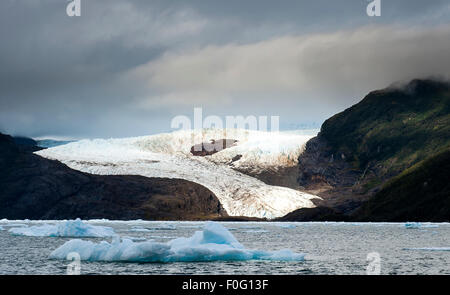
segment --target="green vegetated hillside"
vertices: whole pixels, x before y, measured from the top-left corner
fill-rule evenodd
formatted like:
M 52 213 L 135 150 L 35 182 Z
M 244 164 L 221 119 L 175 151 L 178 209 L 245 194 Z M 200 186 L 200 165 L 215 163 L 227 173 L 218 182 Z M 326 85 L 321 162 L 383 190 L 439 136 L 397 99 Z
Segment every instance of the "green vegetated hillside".
M 383 189 L 374 196 L 359 209 L 354 215 L 354 219 L 368 221 L 450 221 L 450 149 L 447 149 L 407 169 L 384 185 Z
M 450 87 L 449 83 L 427 80 L 414 80 L 402 88 L 390 88 L 372 92 L 357 104 L 325 121 L 319 135 L 328 141 L 332 153 L 341 154 L 357 169 L 364 170 L 368 167 L 376 168 L 378 175 L 396 174 L 418 162 L 449 147 L 450 143 Z
M 449 179 L 450 121 L 450 83 L 432 80 L 414 80 L 401 87 L 391 87 L 369 93 L 362 101 L 325 121 L 318 136 L 307 143 L 305 151 L 299 158 L 299 184 L 322 197 L 323 201 L 313 210 L 299 210 L 290 214 L 289 219 L 305 220 L 306 215 L 312 220 L 318 215 L 322 219 L 331 218 L 337 220 L 396 221 L 419 220 L 450 220 L 450 196 L 448 186 Z

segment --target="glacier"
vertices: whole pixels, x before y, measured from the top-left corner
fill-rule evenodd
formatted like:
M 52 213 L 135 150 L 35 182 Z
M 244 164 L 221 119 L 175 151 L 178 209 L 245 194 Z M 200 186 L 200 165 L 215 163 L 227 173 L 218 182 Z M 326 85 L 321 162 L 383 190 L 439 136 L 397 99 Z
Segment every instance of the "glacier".
M 30 236 L 35 237 L 108 237 L 116 235 L 114 231 L 111 227 L 97 226 L 90 225 L 85 223 L 79 219 L 62 222 L 54 225 L 52 224 L 46 224 L 37 226 L 13 227 L 8 231 L 14 235 Z
M 314 135 L 291 132 L 267 132 L 238 129 L 205 129 L 200 131 L 192 130 L 183 130 L 167 133 L 130 138 L 82 140 L 35 152 L 40 156 L 59 161 L 74 169 L 92 174 L 107 175 L 140 175 L 148 177 L 179 178 L 200 184 L 211 190 L 217 197 L 229 215 L 266 218 L 271 219 L 283 216 L 299 208 L 312 208 L 316 206 L 312 202 L 317 196 L 289 188 L 269 185 L 255 178 L 242 173 L 236 170 L 251 168 L 253 172 L 272 170 L 276 172 L 279 168 L 296 166 L 299 155 L 303 152 L 306 142 Z M 189 152 L 194 144 L 220 138 L 238 139 L 236 146 L 225 149 L 210 156 L 196 157 Z M 243 155 L 239 160 L 233 161 L 235 155 Z
M 66 259 L 69 253 L 78 253 L 83 261 L 154 262 L 193 262 L 210 261 L 261 260 L 292 261 L 303 261 L 305 254 L 295 253 L 287 249 L 276 251 L 269 251 L 246 249 L 225 227 L 218 223 L 214 222 L 207 222 L 204 227 L 203 231 L 196 231 L 191 237 L 185 238 L 177 238 L 166 243 L 161 243 L 152 241 L 138 242 L 134 242 L 129 239 L 114 237 L 111 243 L 104 241 L 99 243 L 78 239 L 70 240 L 52 252 L 49 256 L 50 259 Z

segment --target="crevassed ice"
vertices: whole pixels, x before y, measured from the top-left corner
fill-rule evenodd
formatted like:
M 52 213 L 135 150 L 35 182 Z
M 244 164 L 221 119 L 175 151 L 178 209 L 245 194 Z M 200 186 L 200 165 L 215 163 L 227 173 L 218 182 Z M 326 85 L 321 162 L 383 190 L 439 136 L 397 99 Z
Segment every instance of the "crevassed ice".
M 37 154 L 47 158 L 59 160 L 74 169 L 94 174 L 109 175 L 140 175 L 150 177 L 181 178 L 198 183 L 210 189 L 218 198 L 229 215 L 236 216 L 264 217 L 269 219 L 279 217 L 300 208 L 311 208 L 315 206 L 310 199 L 319 197 L 288 188 L 268 185 L 254 178 L 239 172 L 229 165 L 232 158 L 238 154 L 242 155 L 241 159 L 233 163 L 235 168 L 250 167 L 254 170 L 275 169 L 291 165 L 295 165 L 299 154 L 304 150 L 304 144 L 313 136 L 309 135 L 264 132 L 234 129 L 209 129 L 199 132 L 190 130 L 132 138 L 83 140 L 56 147 L 38 151 Z M 191 155 L 190 149 L 193 144 L 221 138 L 238 139 L 237 146 L 225 149 L 211 156 L 203 157 L 195 157 Z
M 40 237 L 105 237 L 114 236 L 115 234 L 114 230 L 109 227 L 99 226 L 95 226 L 87 224 L 83 222 L 79 219 L 75 220 L 71 220 L 62 222 L 54 225 L 52 224 L 47 224 L 36 226 L 24 227 L 12 228 L 8 231 L 14 235 L 18 235 Z
M 139 262 L 181 262 L 204 261 L 231 260 L 266 260 L 289 261 L 303 261 L 305 254 L 294 253 L 290 250 L 268 251 L 246 249 L 227 229 L 218 223 L 208 221 L 205 225 L 204 230 L 195 232 L 193 236 L 188 238 L 178 238 L 165 243 L 160 243 L 151 241 L 141 242 L 134 242 L 129 239 L 123 239 L 121 240 L 117 237 L 110 243 L 103 241 L 99 243 L 77 239 L 67 242 L 55 250 L 50 254 L 50 258 L 55 259 L 66 259 L 68 254 L 74 252 L 78 253 L 81 259 L 87 261 L 116 261 Z

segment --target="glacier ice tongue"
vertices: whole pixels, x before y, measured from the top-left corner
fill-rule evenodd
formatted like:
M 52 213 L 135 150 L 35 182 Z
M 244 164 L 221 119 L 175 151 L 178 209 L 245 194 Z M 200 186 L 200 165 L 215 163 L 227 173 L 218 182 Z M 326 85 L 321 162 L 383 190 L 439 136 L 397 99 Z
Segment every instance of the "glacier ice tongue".
M 18 235 L 40 237 L 105 237 L 114 236 L 115 234 L 114 230 L 109 227 L 88 225 L 79 219 L 62 222 L 54 225 L 50 224 L 45 224 L 40 226 L 20 227 L 16 228 L 12 228 L 8 231 L 14 235 Z
M 134 242 L 129 239 L 120 239 L 116 236 L 111 243 L 104 241 L 98 243 L 77 239 L 67 242 L 52 252 L 49 257 L 52 259 L 65 259 L 69 253 L 75 252 L 79 254 L 82 260 L 89 261 L 111 261 L 134 262 L 180 262 L 244 260 L 266 260 L 289 261 L 303 261 L 305 255 L 292 252 L 291 250 L 267 251 L 247 249 L 240 243 L 236 239 L 228 230 L 219 223 L 211 222 L 207 222 L 203 231 L 196 231 L 193 236 L 186 238 L 178 238 L 165 243 L 161 243 L 152 241 L 138 242 Z
M 299 208 L 315 208 L 312 199 L 318 198 L 317 196 L 286 187 L 273 186 L 238 171 L 250 169 L 257 171 L 277 171 L 278 168 L 295 166 L 299 155 L 303 152 L 306 142 L 313 136 L 279 132 L 279 133 L 237 129 L 205 129 L 200 132 L 200 137 L 193 142 L 198 132 L 191 130 L 182 130 L 174 132 L 133 138 L 83 140 L 35 152 L 40 156 L 60 161 L 73 169 L 89 173 L 103 175 L 139 175 L 147 177 L 180 178 L 200 184 L 211 190 L 217 197 L 228 214 L 232 216 L 246 216 L 272 219 L 283 216 Z M 195 157 L 189 152 L 192 144 L 221 138 L 228 138 L 238 140 L 237 146 L 225 149 L 211 156 L 203 157 Z M 230 162 L 237 155 L 242 155 L 239 161 Z

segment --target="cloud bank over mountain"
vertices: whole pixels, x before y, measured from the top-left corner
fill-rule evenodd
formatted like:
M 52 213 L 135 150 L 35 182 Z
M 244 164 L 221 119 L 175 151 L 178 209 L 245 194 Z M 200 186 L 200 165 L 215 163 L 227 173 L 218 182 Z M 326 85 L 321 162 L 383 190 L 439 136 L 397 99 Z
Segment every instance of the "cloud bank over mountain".
M 134 1 L 82 2 L 82 16 L 70 18 L 65 13 L 66 2 L 53 0 L 36 1 L 1 1 L 0 6 L 0 62 L 0 129 L 5 132 L 30 136 L 59 135 L 82 137 L 134 136 L 170 130 L 170 120 L 177 115 L 192 115 L 193 107 L 203 107 L 205 115 L 280 115 L 281 127 L 286 128 L 304 122 L 319 122 L 354 103 L 368 91 L 388 86 L 392 82 L 430 76 L 450 78 L 450 6 L 447 1 L 407 1 L 383 2 L 382 17 L 369 18 L 365 12 L 366 1 L 348 1 L 344 4 L 325 1 L 247 1 L 243 4 L 237 1 Z

